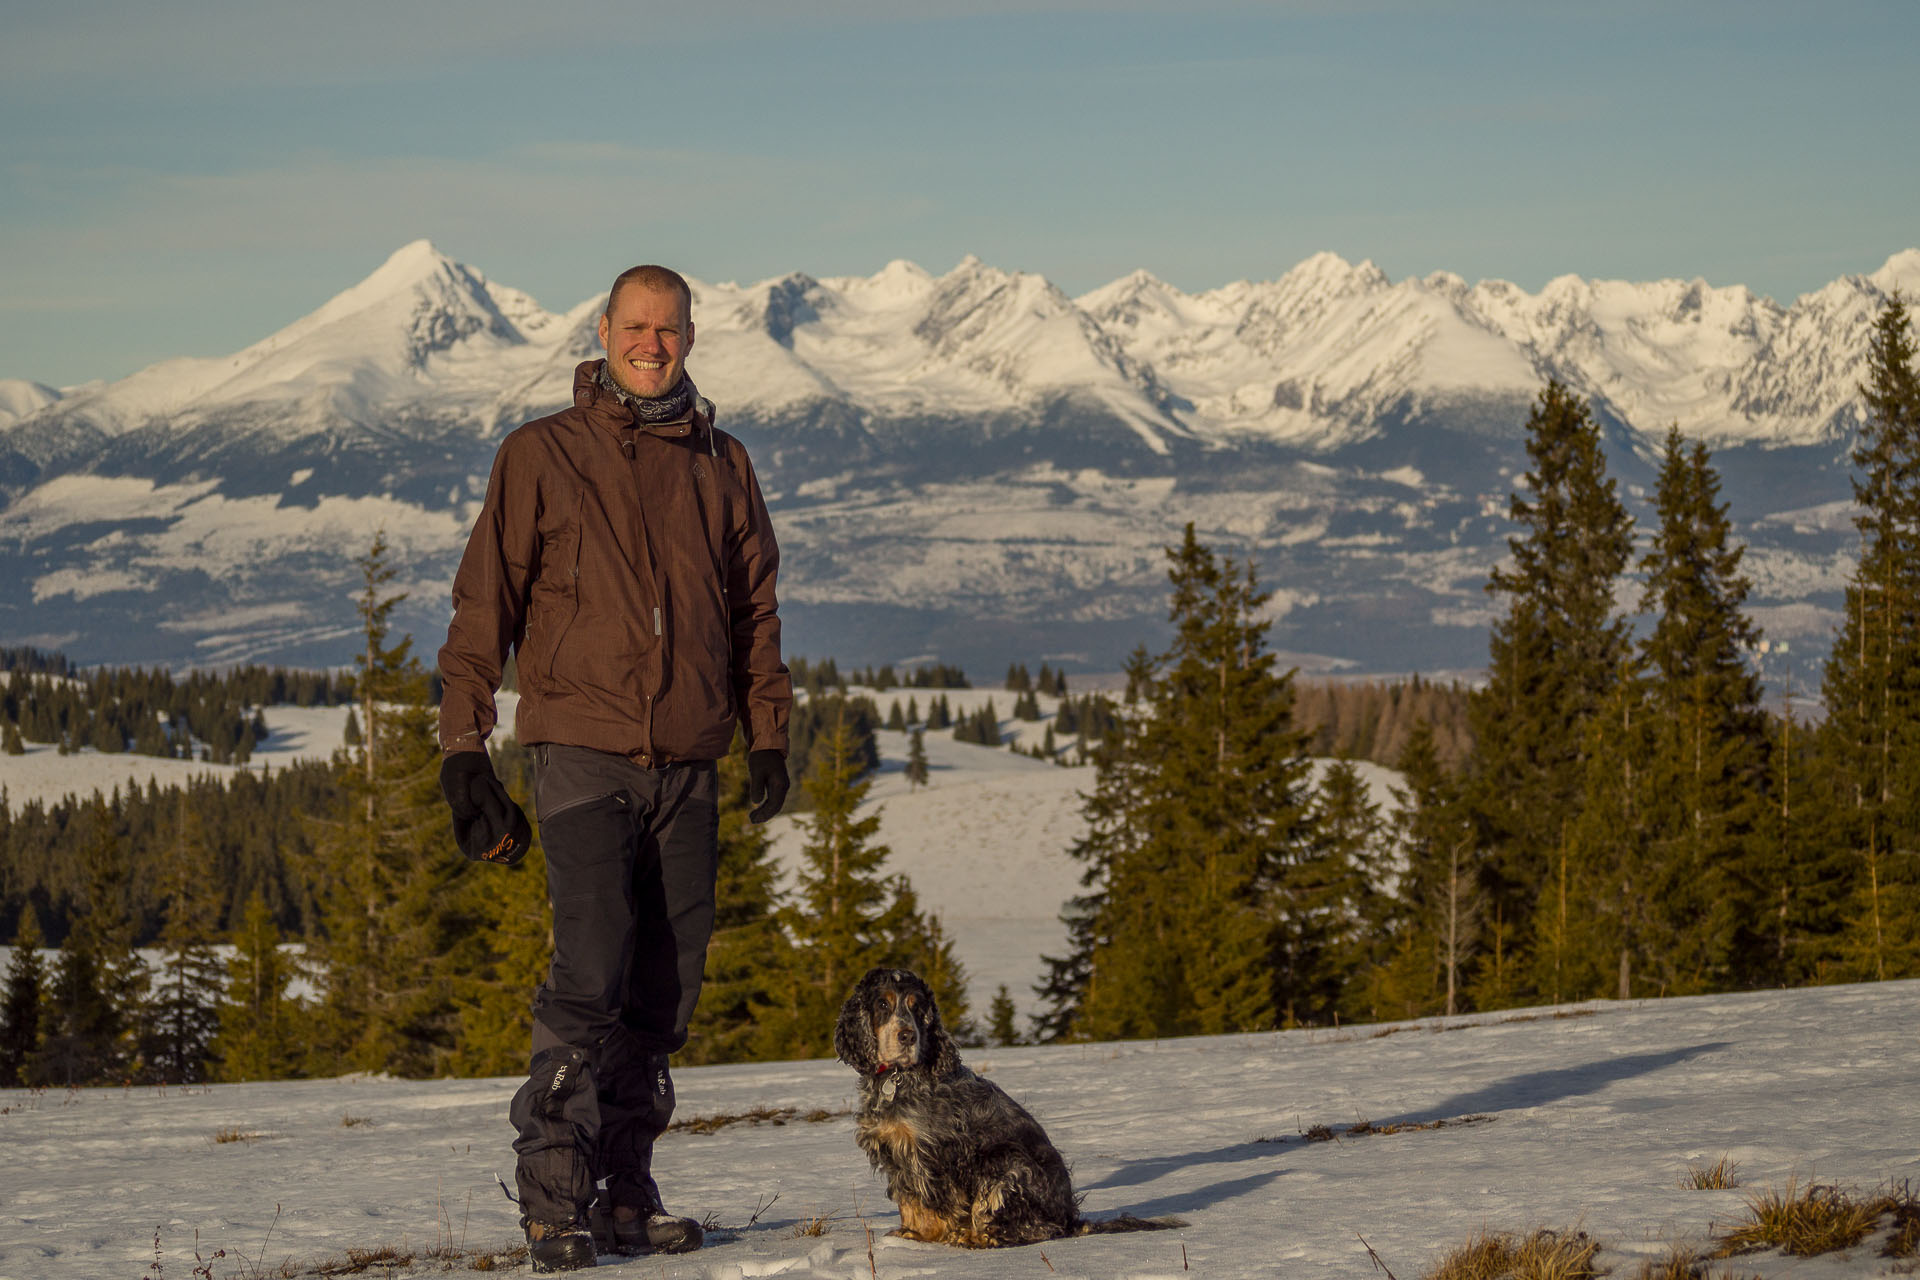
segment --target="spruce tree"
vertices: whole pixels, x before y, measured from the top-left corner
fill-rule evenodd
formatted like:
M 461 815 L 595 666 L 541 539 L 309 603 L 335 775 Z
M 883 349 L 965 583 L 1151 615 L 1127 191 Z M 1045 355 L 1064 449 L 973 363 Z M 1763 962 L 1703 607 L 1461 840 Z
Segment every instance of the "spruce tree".
M 907 719 L 899 700 L 896 698 L 891 701 L 888 716 L 884 726 L 890 731 L 905 731 L 907 724 Z
M 1187 526 L 1181 547 L 1168 549 L 1174 645 L 1156 659 L 1137 652 L 1127 666 L 1139 713 L 1118 723 L 1101 749 L 1095 789 L 1083 805 L 1088 831 L 1072 852 L 1086 864 L 1089 892 L 1069 907 L 1070 955 L 1050 962 L 1043 992 L 1052 1006 L 1039 1020 L 1050 1034 L 1096 1039 L 1248 1030 L 1266 1026 L 1301 995 L 1276 952 L 1276 924 L 1308 909 L 1300 894 L 1279 886 L 1307 851 L 1304 736 L 1291 727 L 1292 675 L 1275 672 L 1260 613 L 1268 595 L 1258 589 L 1251 567 L 1219 560 Z
M 135 1071 L 138 1036 L 144 1020 L 147 975 L 133 944 L 134 930 L 127 895 L 129 870 L 124 842 L 105 798 L 96 792 L 88 814 L 88 835 L 80 855 L 85 888 L 48 986 L 41 1045 L 28 1060 L 25 1073 L 30 1084 L 75 1085 L 124 1082 Z
M 295 1003 L 287 995 L 287 988 L 296 971 L 296 964 L 280 950 L 281 936 L 263 897 L 256 891 L 247 901 L 240 923 L 231 936 L 233 952 L 227 964 L 227 986 L 219 1011 L 218 1031 L 213 1042 L 213 1056 L 220 1079 L 227 1081 L 276 1080 L 294 1076 L 307 1051 L 301 1037 L 303 1020 Z
M 1020 1044 L 1020 1037 L 1016 1025 L 1016 1009 L 1008 988 L 1005 984 L 1000 984 L 990 1004 L 989 1016 L 988 1041 L 995 1046 L 1010 1047 Z
M 1860 557 L 1845 595 L 1845 616 L 1827 662 L 1822 692 L 1826 710 L 1818 752 L 1826 814 L 1823 863 L 1801 878 L 1808 890 L 1799 908 L 1809 932 L 1825 939 L 1813 971 L 1818 975 L 1874 980 L 1920 974 L 1920 861 L 1912 852 L 1920 840 L 1920 780 L 1906 764 L 1920 749 L 1920 370 L 1905 302 L 1896 292 L 1876 319 L 1862 391 L 1866 416 L 1853 451 Z
M 921 914 L 908 883 L 883 871 L 889 850 L 877 841 L 880 815 L 857 813 L 872 784 L 861 776 L 847 724 L 843 718 L 830 725 L 821 741 L 822 755 L 806 782 L 813 806 L 801 822 L 806 832 L 794 897 L 778 913 L 794 953 L 780 975 L 776 1001 L 761 1020 L 755 1051 L 761 1057 L 815 1057 L 831 1055 L 832 1028 L 847 991 L 871 966 L 911 967 L 930 983 L 948 1021 L 958 1026 L 965 1016 L 964 984 L 948 943 L 936 925 Z
M 1665 942 L 1654 920 L 1661 892 L 1687 892 L 1684 883 L 1676 885 L 1662 864 L 1663 848 L 1656 829 L 1653 763 L 1659 750 L 1650 684 L 1636 662 L 1624 662 L 1606 703 L 1584 728 L 1582 806 L 1569 821 L 1534 917 L 1533 989 L 1551 1001 L 1631 994 L 1633 974 L 1640 972 Z
M 1555 852 L 1581 803 L 1587 724 L 1603 707 L 1630 647 L 1628 623 L 1614 613 L 1613 587 L 1630 559 L 1632 522 L 1607 472 L 1599 428 L 1587 406 L 1557 381 L 1548 382 L 1528 419 L 1526 493 L 1511 496 L 1509 515 L 1525 532 L 1508 540 L 1511 566 L 1494 568 L 1487 590 L 1507 598 L 1506 612 L 1492 624 L 1487 685 L 1472 696 L 1470 716 L 1477 748 L 1469 800 L 1479 828 L 1489 925 L 1497 942 L 1491 999 L 1508 1002 L 1526 994 L 1502 977 L 1522 970 L 1509 942 L 1532 935 L 1532 915 L 1546 889 Z
M 719 860 L 716 887 L 717 910 L 714 933 L 707 954 L 704 984 L 682 1059 L 689 1063 L 716 1063 L 748 1060 L 757 1056 L 762 1016 L 779 1005 L 783 974 L 791 963 L 791 948 L 778 922 L 781 903 L 777 868 L 765 828 L 751 824 L 745 739 L 737 733 L 729 755 L 720 764 Z
M 24 1068 L 41 1044 L 42 1003 L 48 984 L 48 974 L 39 950 L 45 943 L 33 905 L 23 904 L 14 934 L 14 941 L 0 996 L 0 1087 L 15 1087 L 25 1083 Z
M 1651 858 L 1643 889 L 1650 897 L 1640 968 L 1654 989 L 1676 994 L 1777 981 L 1780 975 L 1766 937 L 1767 887 L 1779 874 L 1762 835 L 1767 804 L 1768 734 L 1759 681 L 1746 656 L 1758 645 L 1759 633 L 1743 609 L 1752 585 L 1739 569 L 1745 548 L 1733 541 L 1727 507 L 1718 500 L 1719 480 L 1704 444 L 1684 445 L 1676 429 L 1667 437 L 1657 489 L 1658 531 L 1641 564 L 1647 580 L 1640 607 L 1654 619 L 1641 645 L 1651 722 L 1651 757 L 1642 763 Z
M 1391 943 L 1354 987 L 1346 1005 L 1354 1016 L 1401 1018 L 1461 1012 L 1482 942 L 1482 907 L 1477 842 L 1461 796 L 1461 781 L 1441 762 L 1429 721 L 1416 720 L 1397 764 L 1403 785 L 1393 788 L 1404 867 L 1388 910 Z
M 1388 923 L 1388 902 L 1377 886 L 1387 871 L 1389 856 L 1384 819 L 1352 760 L 1331 762 L 1320 779 L 1311 814 L 1311 838 L 1303 854 L 1286 869 L 1284 885 L 1292 909 L 1280 919 L 1275 951 L 1283 975 L 1282 988 L 1292 993 L 1292 1002 L 1278 1011 L 1283 1025 L 1329 1022 L 1340 1007 L 1347 984 L 1382 958 L 1378 951 Z
M 163 881 L 165 920 L 159 940 L 161 955 L 150 1008 L 144 1055 L 149 1076 L 165 1082 L 192 1083 L 208 1078 L 208 1054 L 218 1023 L 218 1010 L 226 973 L 213 945 L 218 925 L 218 906 L 211 855 L 199 815 L 189 809 L 186 790 L 175 792 L 174 830 L 167 850 Z
M 26 749 L 18 724 L 9 718 L 0 729 L 0 753 L 12 756 L 25 755 Z
M 925 747 L 923 730 L 916 727 L 911 733 L 905 774 L 911 790 L 927 785 L 930 779 L 930 767 Z
M 341 809 L 318 828 L 313 864 L 325 933 L 311 944 L 324 994 L 311 1041 L 311 1069 L 323 1075 L 354 1069 L 420 1076 L 436 1070 L 452 1039 L 452 980 L 444 959 L 465 930 L 455 931 L 451 886 L 466 866 L 449 835 L 437 776 L 441 758 L 425 672 L 413 655 L 411 636 L 391 639 L 390 614 L 406 597 L 387 591 L 395 575 L 384 537 L 377 535 L 368 553 L 358 561 L 364 582 L 358 601 L 363 630 L 355 683 L 365 743 L 343 759 Z

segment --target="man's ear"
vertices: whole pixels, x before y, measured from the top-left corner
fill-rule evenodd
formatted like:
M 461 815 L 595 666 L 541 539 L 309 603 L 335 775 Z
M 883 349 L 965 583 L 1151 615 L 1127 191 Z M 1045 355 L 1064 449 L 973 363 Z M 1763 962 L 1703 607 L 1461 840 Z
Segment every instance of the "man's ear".
M 695 328 L 694 323 L 689 316 L 686 327 L 686 342 L 682 354 L 690 350 L 694 344 L 695 336 Z
M 603 312 L 598 323 L 598 338 L 603 350 L 611 351 L 608 343 L 610 328 L 609 317 Z

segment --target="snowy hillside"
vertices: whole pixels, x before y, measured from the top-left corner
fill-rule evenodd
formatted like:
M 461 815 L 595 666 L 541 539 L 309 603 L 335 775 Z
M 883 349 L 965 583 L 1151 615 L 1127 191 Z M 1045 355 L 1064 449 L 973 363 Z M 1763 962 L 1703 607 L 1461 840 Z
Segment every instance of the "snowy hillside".
M 1394 283 L 1375 267 L 1320 253 L 1273 282 L 1241 282 L 1191 295 L 1139 272 L 1073 300 L 1043 277 L 966 259 L 941 276 L 899 261 L 870 276 L 694 284 L 697 338 L 688 369 L 754 452 L 784 546 L 783 589 L 793 651 L 873 662 L 928 655 L 987 668 L 1021 652 L 1106 670 L 1161 627 L 1162 549 L 1191 520 L 1204 541 L 1257 564 L 1277 595 L 1275 641 L 1314 669 L 1397 671 L 1472 668 L 1484 658 L 1485 573 L 1504 552 L 1506 498 L 1525 465 L 1520 432 L 1532 397 L 1550 375 L 1589 397 L 1608 432 L 1614 467 L 1643 513 L 1653 444 L 1671 423 L 1715 446 L 1739 533 L 1753 541 L 1760 621 L 1811 663 L 1827 643 L 1851 532 L 1794 515 L 1849 500 L 1847 457 L 1869 323 L 1892 289 L 1920 290 L 1920 249 L 1787 304 L 1703 282 L 1552 281 L 1536 295 L 1499 280 L 1471 285 L 1445 272 Z M 356 577 L 349 560 L 385 529 L 412 597 L 400 617 L 430 647 L 444 631 L 448 582 L 499 438 L 519 422 L 568 403 L 574 364 L 596 354 L 597 297 L 556 312 L 417 241 L 315 311 L 232 356 L 170 360 L 117 381 L 60 389 L 14 380 L 0 388 L 0 641 L 64 647 L 82 660 L 212 665 L 242 660 L 339 661 Z
M 923 737 L 931 773 L 926 787 L 912 788 L 905 777 L 908 734 L 882 730 L 876 734 L 883 762 L 860 814 L 881 814 L 880 840 L 890 849 L 887 871 L 909 877 L 923 907 L 938 915 L 968 976 L 968 998 L 973 1015 L 982 1022 L 998 986 L 1008 987 L 1022 1024 L 1037 1008 L 1032 988 L 1045 972 L 1044 956 L 1063 954 L 1066 934 L 1058 916 L 1067 899 L 1083 891 L 1079 878 L 1084 868 L 1068 852 L 1084 832 L 1080 801 L 1095 785 L 1093 766 L 1063 767 L 1009 750 L 956 741 L 951 731 L 929 732 Z M 944 695 L 956 716 L 968 715 L 993 702 L 1006 740 L 1026 751 L 1041 746 L 1058 699 L 1036 695 L 1044 720 L 1024 723 L 1008 716 L 1014 694 L 1001 690 L 863 690 L 884 708 L 893 697 Z M 773 852 L 790 884 L 805 838 L 803 814 L 784 814 L 769 823 Z M 1397 773 L 1362 761 L 1357 765 L 1383 815 L 1394 813 Z M 1058 742 L 1065 758 L 1069 741 Z
M 852 1138 L 853 1072 L 831 1061 L 678 1070 L 679 1116 L 740 1119 L 709 1132 L 670 1131 L 655 1164 L 669 1206 L 713 1223 L 708 1248 L 683 1258 L 605 1259 L 611 1275 L 651 1279 L 945 1277 L 973 1279 L 1314 1276 L 1378 1278 L 1368 1247 L 1402 1280 L 1414 1278 L 1479 1231 L 1584 1230 L 1604 1246 L 1598 1262 L 1617 1276 L 1740 1220 L 1746 1197 L 1812 1181 L 1864 1189 L 1920 1176 L 1911 1136 L 1920 1120 L 1912 1063 L 1920 983 L 1907 982 L 1497 1013 L 1416 1023 L 1168 1041 L 971 1051 L 966 1057 L 1032 1110 L 1067 1157 L 1089 1214 L 1179 1215 L 1188 1226 L 1159 1234 L 1098 1236 L 1012 1250 L 971 1252 L 886 1238 L 898 1219 Z M 0 1215 L 0 1275 L 21 1280 L 185 1276 L 207 1258 L 214 1278 L 335 1273 L 384 1249 L 414 1261 L 367 1274 L 430 1275 L 518 1241 L 517 1214 L 494 1181 L 513 1178 L 506 1111 L 516 1080 L 412 1082 L 354 1078 L 278 1084 L 0 1093 L 0 1135 L 9 1169 Z M 1798 1260 L 1767 1252 L 1734 1259 L 1733 1272 L 1810 1280 L 1891 1274 L 1902 1265 L 1878 1256 L 1882 1234 L 1841 1255 Z M 1737 1164 L 1738 1190 L 1680 1190 L 1680 1176 L 1726 1156 Z M 785 1123 L 745 1123 L 752 1110 Z

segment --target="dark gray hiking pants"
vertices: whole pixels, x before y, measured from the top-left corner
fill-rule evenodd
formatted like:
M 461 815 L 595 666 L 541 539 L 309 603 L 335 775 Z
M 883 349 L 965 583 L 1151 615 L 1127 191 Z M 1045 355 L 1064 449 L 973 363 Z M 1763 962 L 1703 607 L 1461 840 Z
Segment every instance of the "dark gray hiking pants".
M 547 979 L 534 996 L 531 1073 L 511 1103 L 520 1194 L 529 1217 L 559 1223 L 583 1214 L 598 1178 L 606 1178 L 613 1203 L 659 1206 L 650 1166 L 653 1143 L 669 1122 L 675 1102 L 667 1055 L 683 1045 L 699 993 L 714 916 L 717 861 L 717 772 L 710 762 L 644 769 L 622 757 L 577 746 L 535 745 L 535 794 L 553 914 L 554 953 Z

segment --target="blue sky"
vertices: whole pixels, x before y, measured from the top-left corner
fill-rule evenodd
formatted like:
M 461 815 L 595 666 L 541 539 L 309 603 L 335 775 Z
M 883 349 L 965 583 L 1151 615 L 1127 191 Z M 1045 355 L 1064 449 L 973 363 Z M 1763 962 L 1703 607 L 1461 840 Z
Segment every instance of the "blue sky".
M 188 5 L 0 0 L 0 375 L 62 384 L 123 375 L 165 356 L 225 354 L 304 314 L 418 236 L 556 309 L 581 301 L 631 261 L 660 259 L 707 280 L 870 273 L 899 257 L 941 272 L 968 253 L 1082 291 L 1141 266 L 1187 290 L 1277 275 L 1316 250 L 1372 260 L 1396 278 L 1444 269 L 1538 288 L 1555 274 L 1743 283 L 1784 301 L 1920 242 L 1920 170 L 1913 89 L 1920 3 L 1222 4 L 706 0 L 703 4 L 496 0 L 200 0 Z

